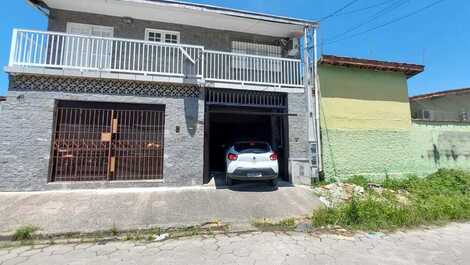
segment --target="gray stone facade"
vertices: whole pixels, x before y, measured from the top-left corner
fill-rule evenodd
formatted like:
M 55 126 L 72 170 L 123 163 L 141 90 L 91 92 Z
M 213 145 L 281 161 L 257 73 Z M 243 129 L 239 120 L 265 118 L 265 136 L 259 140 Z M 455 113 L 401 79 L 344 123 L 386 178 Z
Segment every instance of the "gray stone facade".
M 288 96 L 288 110 L 289 114 L 294 114 L 297 116 L 290 116 L 288 124 L 289 132 L 289 157 L 292 159 L 300 159 L 300 160 L 308 158 L 308 150 L 307 146 L 308 142 L 307 131 L 306 103 L 305 94 L 294 94 L 290 93 Z
M 102 78 L 98 75 L 94 78 L 73 77 L 63 70 L 63 76 L 47 76 L 42 73 L 15 74 L 10 76 L 10 85 L 7 100 L 0 105 L 0 123 L 3 127 L 0 131 L 0 191 L 24 191 L 71 188 L 142 187 L 151 186 L 186 186 L 203 184 L 204 154 L 204 132 L 205 88 L 190 84 L 160 83 L 149 81 L 117 80 L 112 77 Z M 57 100 L 89 101 L 127 103 L 165 104 L 165 124 L 163 181 L 63 183 L 48 183 L 53 129 L 54 108 Z M 198 27 L 135 19 L 130 23 L 126 23 L 125 18 L 60 10 L 51 10 L 48 31 L 66 32 L 67 22 L 101 25 L 114 27 L 114 37 L 132 39 L 145 39 L 145 28 L 179 31 L 181 44 L 202 45 L 207 49 L 221 51 L 231 51 L 233 41 L 241 41 L 274 45 L 280 45 L 280 39 L 276 37 L 210 29 Z M 288 113 L 297 115 L 288 117 L 289 157 L 301 161 L 307 161 L 307 124 L 304 94 L 288 93 Z M 180 128 L 178 133 L 176 127 Z
M 24 84 L 20 84 L 14 80 L 22 77 L 11 77 L 8 100 L 2 103 L 0 141 L 0 191 L 21 191 L 69 188 L 127 187 L 134 186 L 185 186 L 202 184 L 203 179 L 204 117 L 204 93 L 199 93 L 200 87 L 188 87 L 184 89 L 198 89 L 198 93 L 181 94 L 182 88 L 176 85 L 165 85 L 153 83 L 156 89 L 171 89 L 180 91 L 172 95 L 156 97 L 147 96 L 108 94 L 104 92 L 117 88 L 107 87 L 117 84 L 107 80 L 100 80 L 102 88 L 96 89 L 94 93 L 87 92 L 83 93 L 59 91 L 46 91 L 44 87 L 71 89 L 64 78 L 58 78 L 53 82 L 46 83 L 34 81 L 40 77 L 30 76 L 29 91 L 24 88 Z M 135 183 L 131 182 L 105 182 L 64 184 L 48 183 L 48 171 L 50 163 L 54 106 L 57 99 L 64 100 L 157 104 L 165 104 L 164 166 L 163 181 L 152 181 Z M 84 80 L 78 80 L 81 85 L 90 81 Z M 177 125 L 181 128 L 178 134 L 175 129 Z
M 280 39 L 275 37 L 238 32 L 217 30 L 199 27 L 184 25 L 134 19 L 132 23 L 128 24 L 123 18 L 119 17 L 109 16 L 63 10 L 52 10 L 48 26 L 48 31 L 66 32 L 67 22 L 107 26 L 114 28 L 114 37 L 141 40 L 145 39 L 145 29 L 148 28 L 180 32 L 180 43 L 185 44 L 204 46 L 206 49 L 213 50 L 231 52 L 232 41 L 240 41 L 274 45 L 280 45 Z
M 22 191 L 73 188 L 95 188 L 199 185 L 203 183 L 204 153 L 204 88 L 194 86 L 146 82 L 38 76 L 19 76 L 10 76 L 10 86 L 7 101 L 3 102 L 0 117 L 3 127 L 0 133 L 0 191 Z M 53 117 L 56 100 L 94 101 L 101 102 L 165 104 L 164 166 L 163 181 L 117 182 L 48 183 L 53 127 Z M 303 94 L 288 94 L 288 113 L 297 115 L 288 117 L 289 159 L 303 163 L 307 157 L 305 99 Z M 178 125 L 181 129 L 179 133 L 175 132 Z M 295 176 L 291 176 L 291 180 L 296 183 Z

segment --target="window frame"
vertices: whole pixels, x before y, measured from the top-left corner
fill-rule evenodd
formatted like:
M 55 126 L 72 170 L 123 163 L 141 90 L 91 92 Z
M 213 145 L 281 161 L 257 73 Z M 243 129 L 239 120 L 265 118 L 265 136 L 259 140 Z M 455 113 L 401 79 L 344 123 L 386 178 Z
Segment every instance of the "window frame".
M 80 23 L 72 22 L 67 22 L 66 25 L 66 32 L 69 34 L 74 34 L 76 33 L 71 33 L 71 30 L 73 26 L 84 27 L 89 28 L 91 31 L 91 33 L 83 36 L 93 36 L 95 35 L 91 34 L 93 32 L 93 28 L 98 28 L 105 31 L 105 30 L 109 30 L 111 33 L 111 38 L 115 37 L 114 36 L 114 27 L 101 25 L 93 24 Z
M 163 30 L 151 28 L 146 28 L 145 31 L 145 41 L 149 41 L 153 42 L 169 44 L 180 44 L 180 32 L 176 31 Z M 161 34 L 161 40 L 160 42 L 154 41 L 149 40 L 149 33 L 157 33 Z M 168 34 L 175 35 L 177 38 L 177 42 L 175 43 L 170 42 L 166 42 L 166 34 Z

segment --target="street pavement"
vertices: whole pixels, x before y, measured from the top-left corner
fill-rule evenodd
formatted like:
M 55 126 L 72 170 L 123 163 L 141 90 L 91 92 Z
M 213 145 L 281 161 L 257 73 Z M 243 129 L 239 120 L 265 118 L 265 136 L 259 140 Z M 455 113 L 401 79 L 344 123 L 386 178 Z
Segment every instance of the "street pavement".
M 150 264 L 265 264 L 269 265 L 282 264 L 405 264 L 409 265 L 418 264 L 459 264 L 463 265 L 470 264 L 470 224 L 452 224 L 445 227 L 396 233 L 386 235 L 379 233 L 361 234 L 351 237 L 332 235 L 323 235 L 292 232 L 286 233 L 260 232 L 210 236 L 201 236 L 147 243 L 143 242 L 109 242 L 105 244 L 73 244 L 44 246 L 40 245 L 15 248 L 0 249 L 0 265 L 34 265 L 97 264 L 102 265 L 137 264 L 141 265 Z

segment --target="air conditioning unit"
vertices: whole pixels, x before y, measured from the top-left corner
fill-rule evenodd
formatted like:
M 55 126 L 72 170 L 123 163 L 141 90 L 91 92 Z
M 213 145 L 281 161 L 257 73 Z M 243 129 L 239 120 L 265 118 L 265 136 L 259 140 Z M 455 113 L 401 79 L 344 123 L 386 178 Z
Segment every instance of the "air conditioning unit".
M 465 122 L 470 122 L 470 112 L 461 112 L 459 115 L 459 117 L 460 121 Z
M 293 39 L 289 39 L 289 42 L 287 46 L 289 50 L 288 51 L 288 56 L 291 57 L 299 57 L 300 55 L 300 48 L 299 39 L 295 38 L 291 38 Z
M 432 118 L 432 112 L 429 110 L 422 110 L 421 116 L 420 118 L 424 120 L 432 120 L 433 116 Z

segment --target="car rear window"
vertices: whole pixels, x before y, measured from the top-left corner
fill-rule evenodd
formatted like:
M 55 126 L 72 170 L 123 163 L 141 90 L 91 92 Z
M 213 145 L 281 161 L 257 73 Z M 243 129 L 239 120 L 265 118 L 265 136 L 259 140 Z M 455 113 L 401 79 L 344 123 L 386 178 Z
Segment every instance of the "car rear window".
M 268 144 L 267 143 L 257 142 L 247 143 L 249 142 L 245 143 L 236 143 L 234 146 L 234 148 L 237 152 L 242 153 L 265 153 L 270 151 L 270 148 Z

